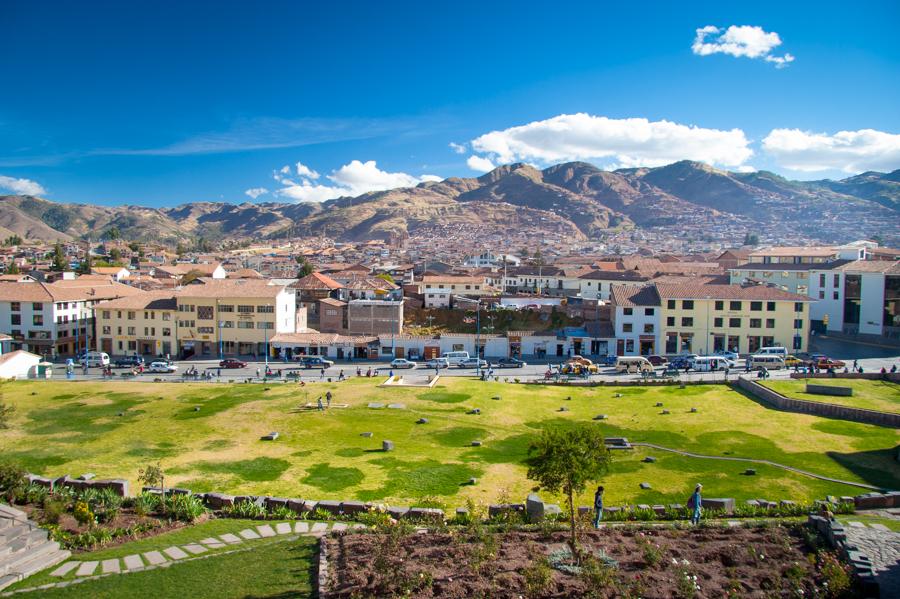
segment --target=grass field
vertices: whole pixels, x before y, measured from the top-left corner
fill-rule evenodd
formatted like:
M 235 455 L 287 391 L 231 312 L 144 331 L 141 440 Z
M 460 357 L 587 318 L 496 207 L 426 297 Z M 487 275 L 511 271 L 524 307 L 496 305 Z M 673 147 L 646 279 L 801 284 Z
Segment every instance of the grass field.
M 171 483 L 199 492 L 214 490 L 316 499 L 362 499 L 405 506 L 433 496 L 449 507 L 464 505 L 468 498 L 484 504 L 506 497 L 520 502 L 533 486 L 521 464 L 529 443 L 543 427 L 588 421 L 601 412 L 610 418 L 597 424 L 608 434 L 703 454 L 767 459 L 832 477 L 900 489 L 900 466 L 894 458 L 900 435 L 896 430 L 767 409 L 740 393 L 723 386 L 589 388 L 541 387 L 449 378 L 433 389 L 378 388 L 372 379 L 306 385 L 135 383 L 14 382 L 0 387 L 6 402 L 16 407 L 10 430 L 0 431 L 0 453 L 20 460 L 33 472 L 53 476 L 94 472 L 99 477 L 129 478 L 135 485 L 139 467 L 160 459 Z M 684 502 L 696 482 L 703 482 L 707 496 L 804 500 L 863 492 L 858 488 L 820 481 L 772 467 L 756 466 L 757 476 L 743 476 L 747 464 L 681 457 L 663 451 L 618 451 L 606 484 L 608 504 Z M 293 408 L 331 389 L 335 403 L 349 403 L 349 408 L 317 412 L 291 413 Z M 368 409 L 368 402 L 403 403 L 406 409 Z M 258 439 L 272 430 L 282 435 L 275 443 Z M 383 438 L 395 442 L 394 452 L 380 452 Z M 642 463 L 646 455 L 656 456 L 657 463 Z M 641 482 L 650 482 L 653 489 L 640 490 Z M 428 424 L 415 424 L 420 416 L 429 419 Z M 482 447 L 470 446 L 475 439 L 483 441 Z M 477 406 L 481 415 L 466 413 Z
M 900 384 L 876 380 L 817 379 L 810 381 L 817 385 L 853 387 L 853 395 L 848 397 L 806 393 L 806 380 L 792 380 L 766 381 L 762 384 L 787 397 L 817 402 L 828 403 L 864 409 L 893 413 L 900 413 Z

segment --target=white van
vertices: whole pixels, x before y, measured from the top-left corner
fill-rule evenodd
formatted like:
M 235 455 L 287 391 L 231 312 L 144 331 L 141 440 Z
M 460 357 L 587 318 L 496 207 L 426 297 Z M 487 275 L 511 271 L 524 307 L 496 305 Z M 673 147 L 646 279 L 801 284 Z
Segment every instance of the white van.
M 735 364 L 722 356 L 701 356 L 693 359 L 691 366 L 692 369 L 699 372 L 708 372 L 723 371 L 727 368 L 732 368 Z
M 448 362 L 451 367 L 457 367 L 463 362 L 469 360 L 470 357 L 468 351 L 452 351 L 444 353 L 441 357 L 446 358 Z
M 90 351 L 86 355 L 81 361 L 81 365 L 87 364 L 88 367 L 104 367 L 110 365 L 110 359 L 108 354 L 104 352 Z
M 785 368 L 785 362 L 783 357 L 772 354 L 757 354 L 749 357 L 748 359 L 751 369 L 758 370 L 765 367 L 768 370 L 776 370 Z
M 784 358 L 788 355 L 788 351 L 784 347 L 776 346 L 770 347 L 763 347 L 759 349 L 756 353 L 756 355 L 775 355 Z
M 650 361 L 645 357 L 639 356 L 619 356 L 616 361 L 615 368 L 617 373 L 637 373 L 654 372 L 654 367 Z

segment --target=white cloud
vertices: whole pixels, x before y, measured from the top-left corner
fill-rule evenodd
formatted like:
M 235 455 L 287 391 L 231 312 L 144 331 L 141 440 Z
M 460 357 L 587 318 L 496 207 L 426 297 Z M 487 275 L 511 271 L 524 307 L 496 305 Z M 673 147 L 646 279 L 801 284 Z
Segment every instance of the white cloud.
M 466 148 L 465 144 L 458 144 L 454 142 L 449 142 L 449 146 L 455 153 L 459 154 L 463 154 L 466 152 Z
M 575 160 L 612 159 L 621 167 L 658 166 L 684 159 L 696 160 L 728 167 L 740 166 L 753 155 L 748 140 L 741 129 L 721 130 L 684 125 L 667 121 L 650 121 L 644 118 L 613 119 L 581 113 L 568 115 L 564 114 L 548 119 L 485 134 L 473 140 L 470 145 L 477 151 L 488 156 L 492 162 L 532 161 L 544 164 Z
M 345 196 L 354 196 L 373 191 L 380 191 L 402 187 L 412 187 L 426 181 L 441 181 L 440 177 L 433 175 L 423 175 L 418 177 L 401 172 L 389 172 L 379 169 L 375 160 L 363 162 L 355 159 L 333 171 L 327 177 L 334 185 L 317 184 L 312 180 L 319 176 L 315 171 L 309 171 L 317 176 L 303 175 L 298 183 L 275 172 L 274 178 L 285 186 L 281 189 L 277 190 L 275 194 L 301 201 L 319 202 Z M 299 167 L 304 165 L 298 164 L 298 174 L 302 174 Z
M 740 166 L 735 169 L 737 172 L 744 173 L 752 173 L 757 171 L 758 170 L 754 167 L 750 165 L 744 165 Z
M 491 160 L 487 158 L 475 155 L 472 155 L 467 159 L 466 164 L 470 169 L 481 172 L 488 172 L 494 169 L 495 166 Z
M 281 168 L 279 172 L 282 174 L 288 175 L 292 173 L 290 165 L 286 165 Z
M 253 188 L 245 190 L 245 194 L 255 200 L 260 196 L 268 193 L 270 191 L 266 188 L 262 187 L 256 187 L 258 188 Z
M 23 178 L 16 178 L 0 175 L 0 189 L 8 190 L 15 194 L 19 194 L 36 196 L 41 195 L 46 195 L 46 190 L 40 184 L 35 181 Z
M 900 135 L 869 129 L 854 131 L 840 131 L 834 134 L 805 132 L 798 129 L 773 129 L 762 142 L 763 149 L 774 157 L 782 167 L 793 170 L 809 172 L 831 170 L 839 170 L 849 173 L 856 173 L 868 170 L 892 171 L 900 166 Z
M 725 31 L 715 26 L 709 25 L 696 30 L 696 34 L 692 47 L 693 53 L 700 56 L 706 56 L 719 53 L 736 57 L 759 58 L 775 64 L 777 68 L 782 68 L 795 59 L 791 54 L 787 53 L 781 56 L 773 55 L 772 51 L 783 43 L 780 37 L 776 32 L 767 32 L 757 26 L 730 26 Z
M 300 162 L 296 162 L 296 172 L 298 176 L 307 178 L 312 180 L 316 180 L 320 177 L 319 173 L 311 169 L 305 165 Z

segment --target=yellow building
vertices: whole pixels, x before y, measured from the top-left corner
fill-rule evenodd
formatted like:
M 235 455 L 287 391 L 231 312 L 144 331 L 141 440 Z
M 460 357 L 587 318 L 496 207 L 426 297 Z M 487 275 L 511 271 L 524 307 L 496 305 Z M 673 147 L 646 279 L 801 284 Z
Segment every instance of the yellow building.
M 739 285 L 707 285 L 675 283 L 660 283 L 655 285 L 660 301 L 659 346 L 665 354 L 689 353 L 708 354 L 726 349 L 744 354 L 753 354 L 762 347 L 782 346 L 793 352 L 806 352 L 809 329 L 809 297 L 762 285 L 743 286 Z
M 173 291 L 154 291 L 117 299 L 99 304 L 94 311 L 97 323 L 98 349 L 111 355 L 174 356 L 177 348 L 177 334 L 176 303 Z

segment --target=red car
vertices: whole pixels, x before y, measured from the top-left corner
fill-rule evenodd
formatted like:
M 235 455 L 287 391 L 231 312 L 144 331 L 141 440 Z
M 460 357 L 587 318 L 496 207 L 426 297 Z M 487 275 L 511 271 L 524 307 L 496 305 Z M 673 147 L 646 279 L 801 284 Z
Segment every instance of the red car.
M 819 358 L 815 363 L 816 368 L 822 370 L 827 370 L 830 368 L 837 369 L 841 369 L 846 366 L 845 362 L 828 358 Z
M 245 362 L 235 359 L 225 359 L 219 362 L 219 367 L 221 368 L 234 369 L 243 368 L 247 365 Z
M 653 366 L 661 366 L 666 365 L 668 361 L 666 357 L 655 355 L 651 355 L 646 357 Z

